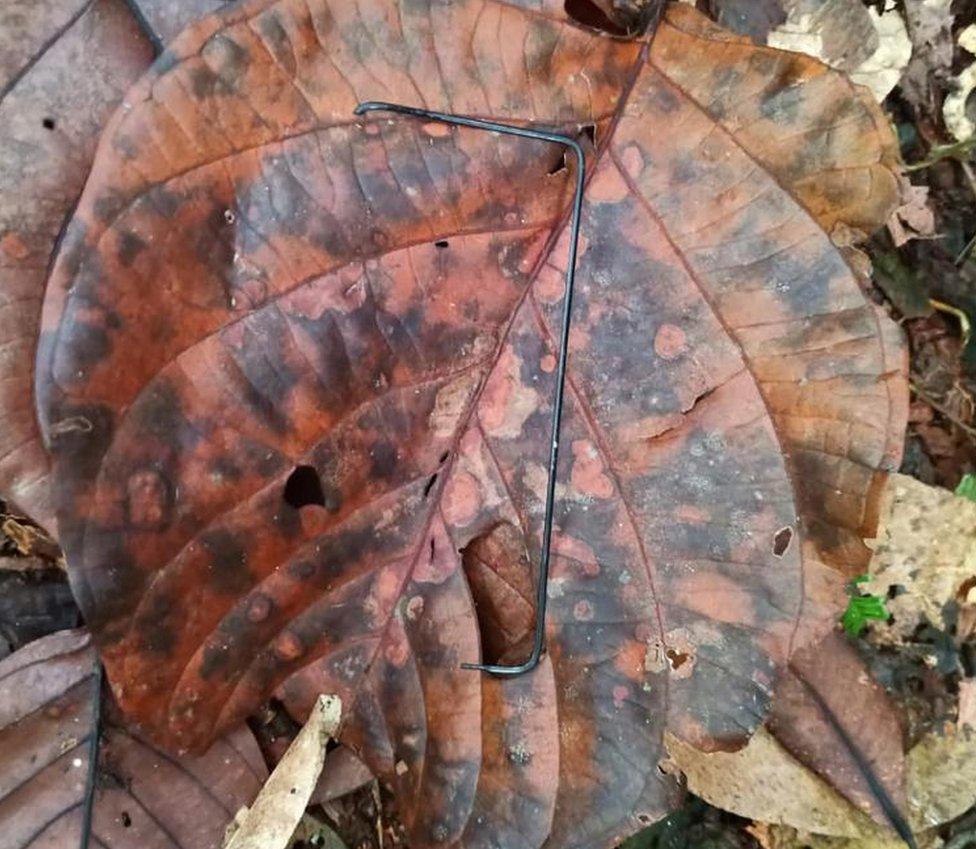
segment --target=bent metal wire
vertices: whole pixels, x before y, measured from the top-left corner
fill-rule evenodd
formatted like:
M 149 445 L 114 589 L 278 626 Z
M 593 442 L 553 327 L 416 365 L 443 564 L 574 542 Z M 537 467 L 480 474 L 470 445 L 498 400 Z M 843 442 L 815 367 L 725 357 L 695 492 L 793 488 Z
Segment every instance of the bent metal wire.
M 370 101 L 361 103 L 353 110 L 357 116 L 372 112 L 388 112 L 426 120 L 563 145 L 576 155 L 576 184 L 572 210 L 569 253 L 565 281 L 565 294 L 552 418 L 550 449 L 542 541 L 537 590 L 537 608 L 532 651 L 527 660 L 517 665 L 462 663 L 462 668 L 482 671 L 499 676 L 516 676 L 531 671 L 540 661 L 544 645 L 548 579 L 550 562 L 558 455 L 575 274 L 585 176 L 585 157 L 583 149 L 577 140 L 565 135 L 469 117 L 385 102 Z

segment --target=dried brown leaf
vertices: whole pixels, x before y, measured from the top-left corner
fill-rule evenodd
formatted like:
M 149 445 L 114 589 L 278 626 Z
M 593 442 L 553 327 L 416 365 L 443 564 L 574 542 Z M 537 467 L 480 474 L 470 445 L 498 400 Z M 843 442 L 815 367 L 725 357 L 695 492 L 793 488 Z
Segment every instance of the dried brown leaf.
M 771 733 L 796 759 L 835 788 L 839 793 L 882 825 L 891 825 L 890 804 L 904 817 L 907 810 L 905 782 L 905 743 L 902 717 L 881 686 L 872 677 L 857 652 L 841 634 L 830 634 L 821 643 L 798 650 L 778 680 L 769 725 Z M 880 785 L 888 798 L 881 797 L 873 782 Z
M 939 110 L 939 95 L 945 87 L 951 70 L 954 55 L 952 0 L 904 0 L 905 17 L 913 48 L 913 55 L 900 82 L 900 88 L 903 95 L 918 111 L 920 116 L 928 117 Z
M 889 829 L 882 828 L 791 755 L 765 729 L 757 732 L 746 747 L 735 753 L 704 753 L 669 737 L 667 769 L 685 775 L 689 789 L 713 805 L 758 822 L 773 824 L 771 845 L 796 846 L 788 832 L 776 832 L 776 826 L 795 829 L 806 835 L 814 834 L 857 841 L 851 847 L 895 844 L 896 838 Z M 970 732 L 950 731 L 944 735 L 928 734 L 907 755 L 907 815 L 920 847 L 929 844 L 933 828 L 957 818 L 976 802 L 976 740 Z M 831 846 L 829 840 L 814 845 Z
M 332 696 L 319 696 L 304 726 L 273 771 L 249 809 L 237 815 L 235 829 L 225 844 L 224 849 L 286 849 L 303 816 L 323 767 L 327 745 L 338 729 L 341 717 L 341 700 Z
M 372 771 L 350 748 L 340 745 L 327 753 L 320 778 L 311 797 L 313 804 L 321 804 L 341 797 L 356 790 L 374 779 Z
M 81 809 L 86 785 L 96 655 L 85 631 L 64 631 L 34 642 L 0 662 L 0 845 L 7 849 L 64 849 L 80 845 Z M 218 849 L 225 825 L 239 806 L 250 803 L 267 773 L 253 737 L 244 726 L 218 740 L 203 756 L 172 758 L 119 728 L 107 727 L 103 731 L 92 831 L 92 845 L 126 849 Z
M 871 544 L 874 551 L 869 570 L 870 580 L 862 586 L 865 591 L 887 598 L 886 604 L 894 619 L 872 629 L 872 639 L 885 643 L 898 643 L 910 638 L 920 625 L 929 624 L 946 631 L 951 625 L 945 614 L 968 602 L 968 590 L 976 584 L 976 504 L 939 487 L 930 487 L 906 475 L 894 475 L 889 480 L 882 495 L 878 536 Z
M 122 0 L 5 0 L 0 9 L 0 479 L 2 496 L 53 532 L 55 528 L 49 488 L 48 459 L 37 429 L 32 387 L 32 368 L 46 274 L 58 235 L 81 190 L 102 128 L 127 89 L 150 64 L 151 52 Z

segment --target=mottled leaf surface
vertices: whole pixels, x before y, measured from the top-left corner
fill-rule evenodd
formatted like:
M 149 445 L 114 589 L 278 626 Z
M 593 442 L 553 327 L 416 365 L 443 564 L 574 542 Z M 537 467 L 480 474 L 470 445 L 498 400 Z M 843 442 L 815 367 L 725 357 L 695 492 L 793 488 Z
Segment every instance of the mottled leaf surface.
M 7 849 L 64 849 L 79 846 L 83 802 L 87 777 L 96 655 L 86 631 L 63 631 L 34 642 L 0 662 L 0 845 Z M 117 849 L 220 849 L 225 827 L 239 807 L 251 803 L 267 773 L 255 739 L 244 725 L 221 738 L 199 757 L 171 757 L 115 726 L 103 728 L 90 846 Z
M 323 692 L 339 694 L 348 712 L 340 737 L 396 788 L 413 846 L 608 846 L 666 810 L 672 788 L 656 769 L 664 728 L 701 747 L 738 746 L 764 718 L 776 665 L 839 594 L 841 572 L 863 566 L 879 477 L 898 460 L 907 406 L 900 339 L 864 296 L 828 234 L 837 224 L 867 230 L 884 220 L 896 199 L 893 142 L 882 114 L 839 75 L 806 58 L 755 47 L 676 7 L 650 38 L 611 39 L 575 24 L 557 3 L 264 1 L 239 4 L 183 33 L 157 62 L 110 125 L 49 283 L 36 378 L 44 429 L 58 469 L 59 523 L 75 591 L 96 634 L 116 697 L 132 720 L 172 749 L 201 747 L 276 691 L 299 716 Z M 548 145 L 407 120 L 355 119 L 355 104 L 379 98 L 577 132 L 590 153 L 563 439 L 546 660 L 532 675 L 503 681 L 460 670 L 459 663 L 518 646 L 527 602 L 523 568 L 537 559 L 573 166 Z
M 32 370 L 46 276 L 55 242 L 68 214 L 77 199 L 91 163 L 99 133 L 126 90 L 148 68 L 152 53 L 121 0 L 5 0 L 0 9 L 0 494 L 53 532 L 54 515 L 49 490 L 49 463 L 37 427 L 33 401 Z

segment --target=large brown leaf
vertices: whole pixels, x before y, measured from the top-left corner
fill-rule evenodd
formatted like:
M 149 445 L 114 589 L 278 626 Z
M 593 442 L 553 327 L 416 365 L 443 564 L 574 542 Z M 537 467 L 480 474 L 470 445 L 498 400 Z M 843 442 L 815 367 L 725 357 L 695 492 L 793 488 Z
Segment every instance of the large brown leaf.
M 0 844 L 6 849 L 72 849 L 79 846 L 88 763 L 96 656 L 85 631 L 64 631 L 34 642 L 0 662 Z M 239 808 L 252 802 L 267 773 L 254 737 L 244 725 L 218 741 L 201 757 L 172 758 L 115 726 L 104 728 L 94 803 L 90 846 L 118 849 L 219 849 L 225 827 Z
M 1 495 L 53 531 L 53 507 L 49 496 L 48 460 L 37 429 L 33 401 L 32 368 L 45 281 L 56 239 L 83 186 L 101 129 L 127 89 L 148 67 L 152 53 L 121 0 L 5 0 L 0 9 L 0 473 Z
M 98 638 L 116 696 L 132 719 L 170 747 L 200 747 L 275 690 L 300 714 L 320 692 L 338 693 L 350 710 L 341 737 L 397 788 L 414 844 L 605 846 L 666 809 L 670 787 L 656 770 L 664 727 L 701 747 L 737 746 L 764 717 L 775 667 L 785 659 L 800 622 L 828 610 L 843 571 L 862 567 L 880 471 L 897 463 L 907 409 L 900 343 L 892 325 L 867 301 L 827 232 L 838 225 L 869 230 L 894 204 L 893 142 L 882 115 L 841 77 L 808 58 L 750 46 L 677 7 L 650 39 L 611 39 L 574 24 L 558 3 L 260 1 L 208 18 L 175 40 L 109 127 L 50 281 L 36 378 L 44 429 L 57 462 L 60 527 L 77 596 Z M 406 120 L 356 120 L 357 101 L 378 98 L 580 131 L 593 126 L 566 411 L 546 661 L 529 677 L 497 681 L 459 668 L 482 652 L 514 652 L 524 628 L 526 595 L 513 567 L 537 556 L 571 175 L 555 147 Z

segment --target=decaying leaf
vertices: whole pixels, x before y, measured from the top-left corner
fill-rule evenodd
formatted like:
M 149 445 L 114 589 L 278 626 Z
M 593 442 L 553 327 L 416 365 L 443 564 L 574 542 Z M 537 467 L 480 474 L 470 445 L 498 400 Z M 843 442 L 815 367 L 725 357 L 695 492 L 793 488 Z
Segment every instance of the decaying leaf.
M 766 729 L 759 729 L 744 749 L 731 753 L 704 753 L 672 737 L 667 740 L 668 758 L 663 767 L 685 777 L 689 790 L 714 805 L 758 822 L 785 825 L 810 833 L 850 837 L 861 837 L 880 833 L 880 829 L 868 816 L 842 797 L 829 785 L 789 754 Z
M 84 184 L 99 133 L 124 92 L 150 64 L 151 52 L 122 0 L 4 0 L 0 12 L 0 480 L 2 497 L 53 531 L 53 513 L 48 486 L 48 460 L 37 430 L 31 381 L 45 279 L 56 239 Z
M 10 546 L 21 556 L 25 558 L 37 557 L 47 564 L 48 568 L 64 568 L 63 557 L 57 544 L 48 533 L 33 523 L 7 514 L 0 523 L 0 538 L 5 546 Z
M 774 702 L 768 725 L 771 732 L 794 757 L 831 785 L 842 795 L 882 825 L 889 826 L 908 809 L 905 782 L 904 732 L 900 715 L 882 687 L 873 678 L 855 650 L 841 634 L 833 633 L 819 643 L 797 651 L 777 681 Z
M 976 803 L 976 731 L 961 725 L 958 729 L 951 729 L 940 735 L 934 734 L 927 735 L 908 754 L 908 772 L 909 801 L 915 812 L 915 823 L 920 831 L 958 818 Z
M 939 109 L 938 94 L 944 86 L 952 67 L 954 48 L 952 30 L 954 17 L 952 13 L 952 0 L 903 0 L 907 27 L 913 46 L 912 57 L 900 82 L 900 88 L 903 96 L 918 109 L 921 115 L 927 115 L 935 112 Z
M 928 201 L 929 186 L 915 185 L 903 178 L 903 202 L 895 211 L 887 223 L 888 229 L 895 247 L 899 247 L 916 238 L 932 238 L 936 233 L 935 214 Z
M 899 838 L 888 837 L 880 835 L 860 836 L 852 838 L 818 835 L 800 831 L 792 827 L 755 823 L 746 828 L 756 838 L 762 849 L 905 849 L 905 842 Z M 930 832 L 915 840 L 916 849 L 941 849 L 945 844 L 936 833 Z
M 952 89 L 943 102 L 943 117 L 947 128 L 957 141 L 969 141 L 976 133 L 976 125 L 969 116 L 966 106 L 973 91 L 976 87 L 976 61 L 967 66 L 951 80 Z M 971 54 L 976 55 L 976 25 L 970 25 L 959 32 L 957 39 L 958 45 Z
M 879 34 L 867 7 L 857 0 L 782 0 L 788 18 L 770 33 L 767 40 L 772 46 L 804 52 L 848 73 L 854 72 L 876 52 L 880 44 Z
M 327 752 L 321 775 L 311 797 L 312 803 L 320 804 L 336 799 L 353 791 L 375 779 L 368 766 L 348 748 L 340 745 Z
M 908 782 L 915 842 L 919 849 L 935 849 L 944 845 L 935 827 L 959 818 L 976 803 L 976 737 L 970 733 L 949 730 L 945 735 L 929 735 L 913 748 L 908 757 Z M 772 824 L 756 831 L 761 844 L 769 849 L 903 849 L 905 842 L 875 830 L 866 829 L 854 836 L 845 831 L 846 837 L 816 835 L 797 827 Z M 808 797 L 802 785 L 798 785 L 800 792 L 794 797 L 792 810 L 799 810 Z M 800 814 L 799 822 L 811 819 Z
M 331 696 L 319 696 L 303 728 L 279 762 L 249 809 L 236 816 L 236 828 L 225 844 L 225 849 L 286 849 L 304 813 L 322 770 L 327 745 L 339 726 L 341 718 L 341 700 Z
M 771 29 L 786 22 L 786 12 L 781 0 L 709 0 L 708 6 L 713 17 L 721 25 L 733 31 L 750 37 L 758 43 L 764 43 Z
M 784 5 L 789 13 L 786 22 L 769 33 L 767 41 L 771 46 L 807 53 L 849 73 L 853 81 L 870 89 L 878 101 L 883 101 L 898 82 L 912 55 L 912 46 L 901 13 L 891 5 L 880 13 L 873 7 L 867 7 L 859 0 L 792 0 Z
M 0 662 L 0 821 L 0 844 L 6 849 L 64 849 L 80 845 L 81 810 L 86 784 L 96 655 L 84 631 L 63 631 L 34 642 Z M 226 823 L 240 806 L 250 802 L 267 774 L 253 735 L 243 726 L 215 742 L 203 756 L 174 758 L 158 751 L 120 728 L 103 727 L 91 845 L 127 849 L 218 849 Z
M 874 551 L 869 570 L 870 580 L 862 586 L 865 590 L 888 598 L 887 605 L 893 617 L 892 621 L 873 631 L 873 639 L 883 642 L 897 642 L 909 638 L 920 625 L 929 623 L 943 630 L 949 629 L 959 607 L 971 603 L 967 594 L 976 584 L 976 503 L 953 495 L 950 491 L 926 485 L 906 475 L 892 475 L 885 487 L 880 504 L 879 533 L 872 545 Z
M 667 810 L 673 787 L 657 773 L 663 730 L 710 748 L 739 746 L 764 717 L 775 667 L 819 619 L 833 620 L 844 577 L 864 568 L 882 470 L 897 467 L 908 402 L 896 328 L 868 302 L 827 230 L 880 226 L 897 201 L 894 142 L 880 110 L 840 75 L 807 57 L 756 47 L 675 6 L 654 37 L 607 38 L 575 23 L 557 1 L 536 5 L 460 0 L 451 5 L 249 1 L 206 19 L 176 39 L 110 124 L 49 284 L 36 378 L 44 431 L 57 465 L 60 530 L 77 596 L 97 635 L 113 689 L 128 715 L 170 748 L 198 748 L 275 692 L 303 716 L 322 692 L 337 693 L 349 710 L 339 737 L 396 789 L 412 845 L 607 846 Z M 573 164 L 547 144 L 401 119 L 356 120 L 356 103 L 377 98 L 552 127 L 577 135 L 590 151 L 550 591 L 547 658 L 531 676 L 497 680 L 460 669 L 488 647 L 461 555 L 504 523 L 518 530 L 531 563 L 537 560 Z M 494 617 L 510 625 L 523 598 L 512 585 L 485 581 Z
M 895 846 L 896 837 L 847 801 L 782 747 L 767 730 L 759 730 L 744 749 L 733 753 L 704 753 L 669 737 L 667 769 L 684 774 L 690 790 L 713 805 L 757 821 L 792 828 L 804 833 L 875 841 Z M 907 753 L 907 817 L 920 846 L 926 845 L 926 835 L 934 827 L 956 818 L 976 803 L 976 739 L 971 733 L 951 732 L 943 736 L 927 735 Z
M 852 761 L 838 748 L 823 710 L 813 706 L 796 684 L 778 687 L 770 726 L 779 737 L 757 735 L 744 750 L 729 755 L 705 755 L 684 744 L 669 743 L 673 768 L 686 772 L 691 789 L 716 805 L 768 823 L 784 825 L 805 832 L 860 839 L 886 839 L 863 814 L 870 811 L 876 822 L 885 822 Z M 852 651 L 837 637 L 832 645 L 798 651 L 792 664 L 816 687 L 885 786 L 890 797 L 902 806 L 914 831 L 922 835 L 918 845 L 925 845 L 924 832 L 961 815 L 976 802 L 976 728 L 970 679 L 961 681 L 956 724 L 929 732 L 902 758 L 900 725 L 891 705 Z M 886 626 L 872 626 L 872 642 L 891 642 L 906 638 L 924 622 L 947 629 L 943 614 L 958 604 L 960 571 L 971 558 L 967 538 L 976 519 L 971 502 L 901 475 L 892 475 L 882 495 L 880 529 L 870 570 L 872 582 L 862 586 L 886 596 L 895 616 Z M 772 829 L 773 845 L 794 846 L 790 834 Z

